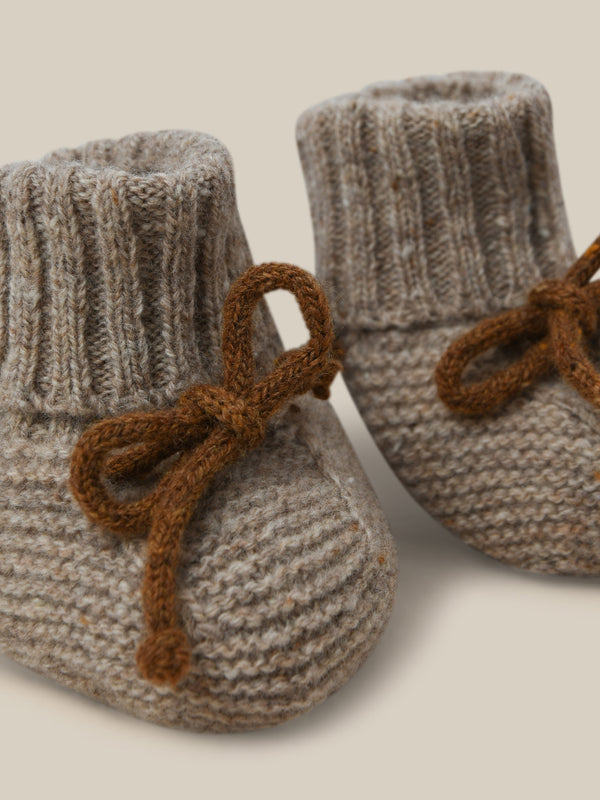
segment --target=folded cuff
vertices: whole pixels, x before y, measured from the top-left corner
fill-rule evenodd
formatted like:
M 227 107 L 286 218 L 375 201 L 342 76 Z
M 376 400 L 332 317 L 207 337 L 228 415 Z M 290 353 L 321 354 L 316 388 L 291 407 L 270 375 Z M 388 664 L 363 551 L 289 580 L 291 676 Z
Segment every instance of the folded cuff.
M 170 403 L 193 380 L 214 380 L 220 370 L 220 317 L 223 301 L 232 279 L 250 263 L 250 255 L 237 213 L 231 159 L 226 149 L 211 136 L 183 131 L 168 131 L 93 142 L 76 149 L 56 151 L 38 162 L 13 164 L 0 170 L 0 405 L 29 411 L 105 414 L 132 408 Z
M 359 93 L 333 98 L 304 112 L 297 124 L 297 139 L 310 200 L 316 245 L 317 269 L 327 289 L 338 326 L 371 328 L 402 327 L 457 317 L 482 315 L 522 303 L 528 289 L 540 279 L 562 274 L 574 256 L 561 190 L 553 136 L 551 104 L 546 90 L 532 78 L 516 74 L 465 72 L 372 85 Z

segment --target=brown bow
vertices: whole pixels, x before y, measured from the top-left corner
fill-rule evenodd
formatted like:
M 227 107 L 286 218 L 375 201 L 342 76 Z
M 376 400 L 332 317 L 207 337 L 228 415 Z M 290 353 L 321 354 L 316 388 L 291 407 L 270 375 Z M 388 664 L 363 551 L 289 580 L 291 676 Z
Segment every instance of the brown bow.
M 589 402 L 600 408 L 600 376 L 588 357 L 585 340 L 596 331 L 600 301 L 600 281 L 590 283 L 591 278 L 600 267 L 600 236 L 571 267 L 564 278 L 543 281 L 531 290 L 528 304 L 484 321 L 452 343 L 438 363 L 435 374 L 440 399 L 453 411 L 469 415 L 487 414 L 516 395 L 524 388 L 554 369 Z M 509 344 L 524 337 L 542 337 L 531 345 L 520 359 L 486 379 L 468 385 L 462 384 L 462 376 L 468 363 L 490 348 Z
M 328 302 L 318 282 L 308 273 L 292 265 L 272 263 L 249 268 L 231 287 L 223 308 L 222 346 L 224 373 L 223 386 L 196 385 L 183 392 L 173 409 L 133 413 L 97 422 L 82 435 L 74 449 L 71 462 L 71 490 L 89 518 L 126 539 L 149 531 L 148 553 L 143 584 L 143 601 L 148 634 L 137 651 L 137 663 L 143 677 L 157 684 L 177 684 L 189 670 L 191 654 L 188 639 L 176 620 L 176 575 L 182 535 L 197 502 L 216 473 L 262 441 L 267 420 L 291 398 L 311 390 L 317 398 L 327 399 L 331 382 L 341 367 L 341 352 L 335 343 Z M 265 293 L 282 288 L 295 294 L 311 337 L 304 346 L 284 353 L 277 359 L 272 372 L 256 383 L 251 336 L 253 311 Z M 106 476 L 130 477 L 148 472 L 173 454 L 179 454 L 153 490 L 140 500 L 126 502 L 115 499 L 106 488 Z

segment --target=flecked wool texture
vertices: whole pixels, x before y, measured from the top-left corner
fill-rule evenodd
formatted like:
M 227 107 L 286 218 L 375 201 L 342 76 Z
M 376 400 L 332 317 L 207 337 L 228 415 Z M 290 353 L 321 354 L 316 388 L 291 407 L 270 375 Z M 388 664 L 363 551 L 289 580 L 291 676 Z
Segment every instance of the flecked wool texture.
M 325 402 L 302 395 L 270 420 L 264 443 L 218 474 L 201 498 L 184 534 L 177 578 L 179 620 L 191 644 L 191 670 L 176 689 L 150 685 L 138 673 L 134 656 L 145 629 L 140 595 L 147 549 L 145 538 L 123 539 L 88 521 L 69 490 L 70 458 L 81 433 L 96 420 L 130 411 L 170 407 L 189 384 L 218 384 L 222 375 L 221 344 L 222 306 L 232 281 L 252 263 L 237 211 L 231 159 L 223 146 L 211 136 L 189 132 L 142 133 L 53 153 L 37 162 L 12 164 L 0 170 L 0 505 L 0 648 L 15 660 L 93 698 L 160 724 L 197 730 L 239 731 L 273 725 L 306 711 L 340 687 L 367 657 L 389 617 L 396 581 L 396 556 L 386 521 L 331 408 Z M 254 316 L 253 343 L 259 375 L 269 370 L 282 348 L 263 300 Z M 132 483 L 115 486 L 123 499 L 136 497 L 147 488 Z
M 338 333 L 346 352 L 344 377 L 361 413 L 391 467 L 420 504 L 465 542 L 508 564 L 542 573 L 600 574 L 600 545 L 595 520 L 600 501 L 600 413 L 554 373 L 524 389 L 523 393 L 489 415 L 468 418 L 447 409 L 438 396 L 433 372 L 448 346 L 481 320 L 525 303 L 530 290 L 542 280 L 563 277 L 575 258 L 562 196 L 553 135 L 551 104 L 546 90 L 532 78 L 516 74 L 464 72 L 374 84 L 357 93 L 328 100 L 304 112 L 297 124 L 297 139 L 310 200 L 316 243 L 317 272 L 328 291 Z M 527 342 L 490 350 L 465 372 L 466 382 L 489 376 L 519 358 Z

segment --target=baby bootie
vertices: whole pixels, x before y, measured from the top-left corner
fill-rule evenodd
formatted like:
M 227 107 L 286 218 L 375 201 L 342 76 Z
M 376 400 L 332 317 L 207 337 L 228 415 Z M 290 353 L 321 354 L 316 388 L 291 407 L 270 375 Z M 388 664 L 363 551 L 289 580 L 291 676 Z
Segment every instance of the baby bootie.
M 600 574 L 600 539 L 594 519 L 600 504 L 600 410 L 588 401 L 600 396 L 586 349 L 597 323 L 596 290 L 585 287 L 599 262 L 594 246 L 561 282 L 574 257 L 559 181 L 549 97 L 540 83 L 522 75 L 468 72 L 373 85 L 356 94 L 335 98 L 303 113 L 296 131 L 310 199 L 315 233 L 318 271 L 330 295 L 336 328 L 346 351 L 344 378 L 372 434 L 399 478 L 424 508 L 467 543 L 508 564 L 545 573 Z M 494 320 L 468 334 L 477 323 L 491 316 Z
M 13 164 L 0 170 L 0 484 L 0 648 L 15 660 L 93 698 L 157 723 L 198 730 L 235 731 L 272 725 L 306 711 L 342 685 L 371 651 L 390 613 L 395 584 L 395 555 L 388 527 L 332 410 L 322 400 L 339 365 L 327 304 L 316 280 L 297 268 L 281 265 L 253 267 L 237 213 L 231 159 L 219 141 L 203 134 L 171 131 L 100 141 L 51 154 L 38 162 Z M 275 287 L 291 290 L 297 297 L 311 334 L 305 346 L 284 354 L 261 296 Z

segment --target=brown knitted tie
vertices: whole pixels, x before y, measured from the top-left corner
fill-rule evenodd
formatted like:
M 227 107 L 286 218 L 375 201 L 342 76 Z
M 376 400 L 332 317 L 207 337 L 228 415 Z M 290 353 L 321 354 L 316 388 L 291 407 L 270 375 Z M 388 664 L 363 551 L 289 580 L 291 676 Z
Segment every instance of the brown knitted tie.
M 318 282 L 308 273 L 292 265 L 272 263 L 250 268 L 232 285 L 223 309 L 222 347 L 224 371 L 223 386 L 195 385 L 184 392 L 173 409 L 134 413 L 96 423 L 82 435 L 73 452 L 71 464 L 71 490 L 89 518 L 126 539 L 149 531 L 148 553 L 143 584 L 143 604 L 149 634 L 137 651 L 137 664 L 143 676 L 154 683 L 176 685 L 188 672 L 191 656 L 190 645 L 176 618 L 176 575 L 182 536 L 197 502 L 216 473 L 262 441 L 267 420 L 289 400 L 310 390 L 318 398 L 327 399 L 331 382 L 341 367 L 341 352 L 335 343 L 328 302 Z M 296 296 L 310 334 L 307 344 L 286 352 L 277 359 L 271 373 L 255 383 L 251 335 L 253 311 L 264 294 L 277 289 L 286 289 Z M 179 454 L 153 490 L 142 499 L 130 502 L 115 500 L 106 487 L 106 477 L 130 477 L 148 472 L 173 454 Z
M 600 375 L 589 360 L 585 340 L 596 331 L 600 302 L 600 281 L 590 283 L 591 278 L 600 267 L 600 236 L 571 267 L 564 278 L 543 281 L 531 290 L 528 304 L 484 321 L 452 343 L 438 363 L 435 374 L 440 399 L 453 411 L 469 415 L 480 415 L 490 412 L 516 395 L 536 380 L 556 369 L 565 381 L 596 407 L 600 407 Z M 519 360 L 488 378 L 468 385 L 462 384 L 462 375 L 469 362 L 490 348 L 509 344 L 525 337 L 538 338 Z

